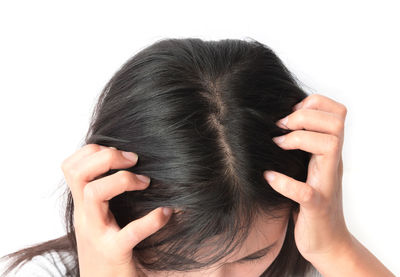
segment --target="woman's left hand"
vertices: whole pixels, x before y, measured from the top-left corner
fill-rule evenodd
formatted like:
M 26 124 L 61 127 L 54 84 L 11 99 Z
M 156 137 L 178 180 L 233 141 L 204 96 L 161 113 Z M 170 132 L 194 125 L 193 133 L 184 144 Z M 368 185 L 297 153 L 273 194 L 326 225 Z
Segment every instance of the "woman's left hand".
M 278 127 L 295 130 L 283 136 L 284 141 L 274 140 L 283 150 L 300 149 L 312 153 L 308 169 L 308 174 L 306 182 L 301 182 L 281 173 L 273 172 L 275 177 L 270 179 L 264 171 L 264 176 L 273 189 L 300 204 L 299 212 L 293 214 L 295 225 L 295 239 L 297 247 L 304 258 L 313 263 L 314 259 L 318 260 L 321 256 L 337 255 L 339 249 L 348 245 L 351 240 L 351 235 L 347 228 L 344 217 L 342 203 L 342 185 L 343 165 L 341 152 L 344 138 L 344 125 L 347 110 L 344 105 L 324 96 L 317 94 L 311 94 L 298 104 L 293 113 L 277 122 Z

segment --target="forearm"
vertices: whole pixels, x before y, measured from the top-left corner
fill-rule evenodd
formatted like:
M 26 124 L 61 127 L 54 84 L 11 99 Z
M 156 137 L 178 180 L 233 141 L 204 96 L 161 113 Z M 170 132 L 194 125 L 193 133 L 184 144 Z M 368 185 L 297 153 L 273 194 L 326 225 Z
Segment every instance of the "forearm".
M 349 276 L 354 277 L 394 277 L 395 275 L 388 270 L 374 255 L 357 240 L 354 236 L 350 234 L 350 238 L 346 244 L 345 244 L 339 249 L 333 253 L 318 257 L 310 261 L 319 272 L 325 277 L 334 277 L 338 276 L 345 277 Z

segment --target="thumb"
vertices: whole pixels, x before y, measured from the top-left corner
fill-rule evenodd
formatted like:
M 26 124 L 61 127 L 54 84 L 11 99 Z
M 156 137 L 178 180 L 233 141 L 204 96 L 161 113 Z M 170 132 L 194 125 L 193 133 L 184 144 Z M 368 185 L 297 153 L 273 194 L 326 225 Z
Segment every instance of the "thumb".
M 314 208 L 315 197 L 317 196 L 315 189 L 306 183 L 297 180 L 291 177 L 281 173 L 275 171 L 267 170 L 263 174 L 268 183 L 274 190 L 288 198 L 289 198 L 300 204 L 304 208 Z
M 159 207 L 141 218 L 135 220 L 126 225 L 123 229 L 118 232 L 115 244 L 117 248 L 126 253 L 130 252 L 136 245 L 149 236 L 153 234 L 163 227 L 168 222 L 173 211 L 171 208 L 166 208 Z

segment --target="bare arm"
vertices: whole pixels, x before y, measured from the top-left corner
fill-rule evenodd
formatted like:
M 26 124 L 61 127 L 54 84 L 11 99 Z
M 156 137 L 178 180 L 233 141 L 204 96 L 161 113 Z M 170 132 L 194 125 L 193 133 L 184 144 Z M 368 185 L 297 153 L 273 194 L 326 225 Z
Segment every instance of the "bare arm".
M 347 243 L 342 246 L 341 249 L 337 250 L 325 255 L 320 255 L 310 261 L 319 272 L 325 277 L 335 276 L 368 277 L 391 277 L 396 276 L 386 268 L 377 258 L 352 235 L 350 233 L 350 237 Z

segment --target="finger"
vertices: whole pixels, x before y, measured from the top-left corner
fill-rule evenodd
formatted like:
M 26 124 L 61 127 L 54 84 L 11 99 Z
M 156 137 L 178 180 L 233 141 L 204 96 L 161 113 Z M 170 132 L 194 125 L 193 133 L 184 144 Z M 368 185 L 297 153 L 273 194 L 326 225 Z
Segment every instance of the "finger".
M 82 201 L 83 193 L 83 189 L 86 184 L 94 179 L 100 175 L 107 172 L 111 169 L 124 168 L 132 167 L 133 165 L 137 163 L 137 154 L 131 153 L 132 157 L 132 161 L 125 156 L 127 152 L 122 151 L 112 148 L 107 148 L 102 151 L 96 152 L 83 159 L 77 164 L 69 170 L 68 174 L 71 181 L 71 191 L 74 197 L 74 201 L 78 206 Z
M 276 191 L 288 198 L 289 198 L 298 203 L 302 206 L 309 209 L 315 205 L 315 200 L 317 196 L 317 191 L 306 183 L 298 181 L 290 177 L 280 173 L 273 171 L 264 171 L 264 177 L 272 188 Z
M 323 111 L 314 110 L 308 109 L 300 109 L 280 120 L 276 124 L 282 128 L 287 129 L 295 130 L 302 129 L 319 132 L 325 133 L 337 136 L 342 136 L 344 128 L 344 123 L 343 119 L 339 117 L 335 114 Z
M 87 144 L 78 149 L 71 155 L 65 159 L 62 163 L 62 168 L 65 167 L 71 167 L 80 160 L 94 153 L 102 150 L 108 148 L 106 147 L 101 145 L 95 144 Z
M 289 133 L 285 135 L 273 138 L 273 140 L 277 145 L 286 150 L 296 149 L 300 149 L 317 155 L 327 155 L 336 157 L 337 153 L 340 153 L 341 143 L 341 139 L 336 136 L 310 131 L 301 130 L 297 130 Z
M 343 104 L 325 96 L 318 94 L 312 94 L 303 99 L 302 101 L 295 105 L 293 110 L 304 109 L 312 109 L 319 110 L 336 114 L 341 118 L 345 118 L 347 114 L 347 109 Z
M 117 150 L 116 148 L 108 148 L 106 149 L 95 153 L 83 159 L 77 171 L 79 179 L 83 181 L 89 182 L 93 180 L 98 176 L 107 172 L 112 169 L 115 169 L 131 167 L 138 162 L 138 156 L 136 153 Z
M 138 175 L 125 170 L 121 170 L 113 174 L 88 183 L 84 188 L 84 207 L 89 219 L 91 219 L 93 224 L 97 226 L 104 226 L 104 224 L 108 224 L 108 211 L 109 205 L 108 201 L 114 197 L 126 191 L 141 190 L 147 188 L 150 183 L 150 178 L 143 176 L 147 181 L 138 178 Z
M 79 162 L 86 157 L 92 155 L 93 153 L 107 149 L 107 147 L 96 144 L 88 144 L 84 146 L 77 150 L 70 156 L 63 161 L 61 165 L 61 168 L 65 177 L 67 184 L 70 190 L 74 200 L 78 198 L 77 197 L 78 192 L 76 192 L 73 179 L 72 181 L 70 175 L 69 171 L 70 172 L 72 168 L 76 167 Z
M 143 217 L 133 221 L 128 224 L 116 234 L 116 244 L 119 249 L 124 252 L 129 252 L 140 242 L 163 227 L 168 221 L 172 213 L 171 208 L 166 209 L 167 214 L 163 213 L 164 208 L 160 207 L 149 213 Z

